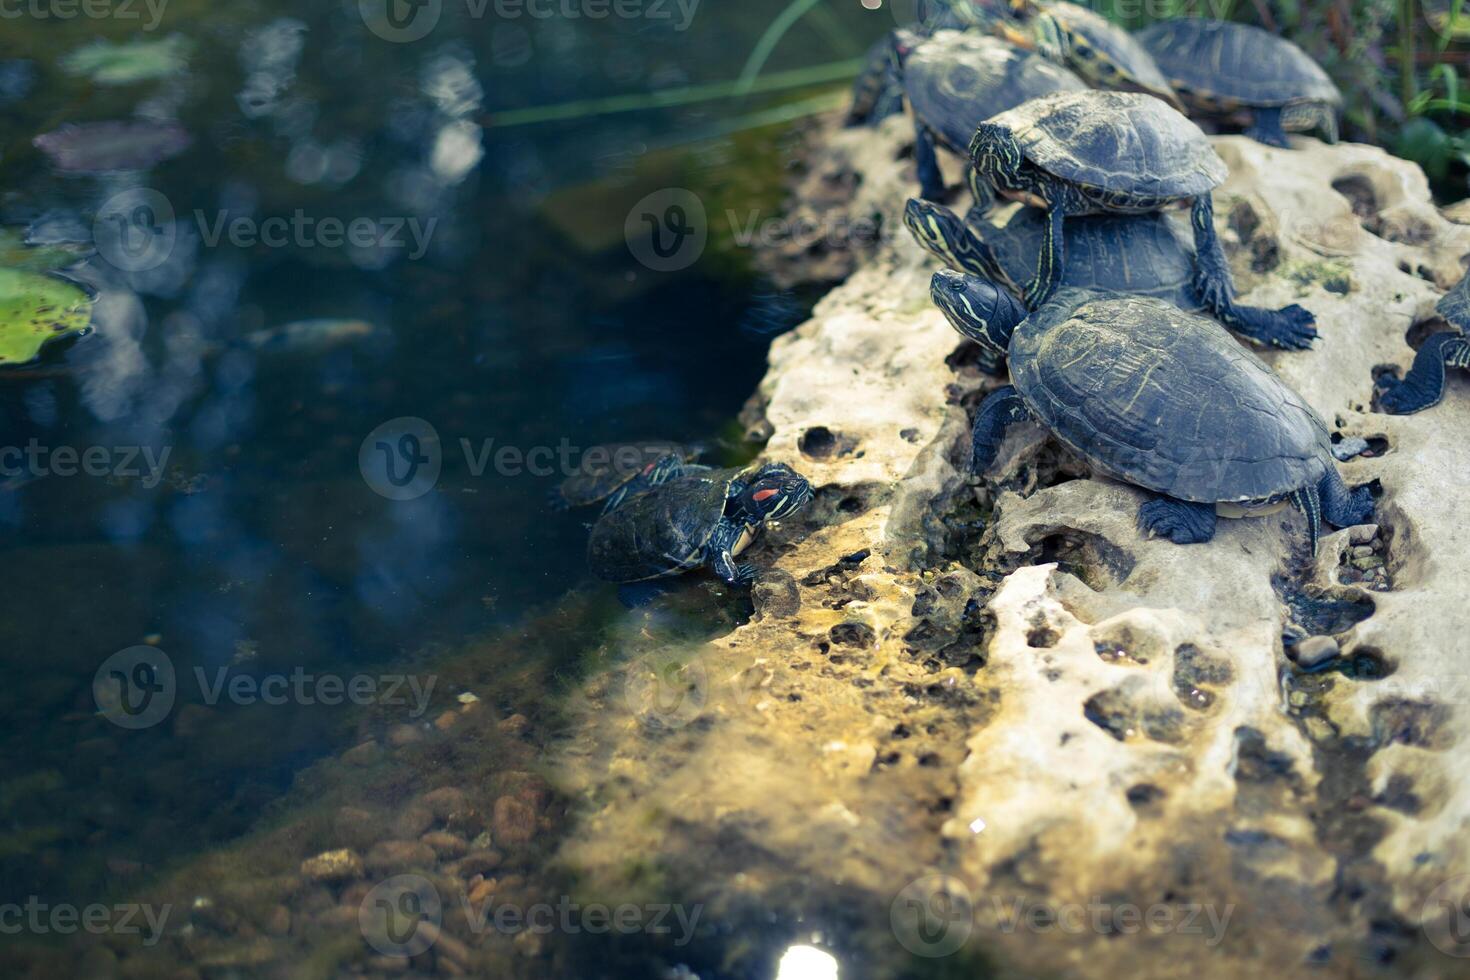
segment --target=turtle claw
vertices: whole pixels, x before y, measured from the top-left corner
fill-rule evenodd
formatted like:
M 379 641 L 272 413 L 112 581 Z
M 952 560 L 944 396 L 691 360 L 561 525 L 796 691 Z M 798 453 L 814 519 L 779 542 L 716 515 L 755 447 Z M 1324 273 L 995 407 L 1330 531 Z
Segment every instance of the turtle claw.
M 1208 542 L 1214 537 L 1216 518 L 1215 507 L 1211 505 L 1195 504 L 1163 497 L 1146 501 L 1139 509 L 1138 520 L 1139 527 L 1150 537 L 1162 537 L 1182 545 Z
M 1410 414 L 1418 409 L 1419 400 L 1411 388 L 1405 385 L 1402 379 L 1386 374 L 1379 378 L 1377 383 L 1379 408 L 1390 414 Z
M 1272 346 L 1289 350 L 1301 350 L 1310 349 L 1314 341 L 1320 336 L 1315 326 L 1315 316 L 1309 311 L 1297 304 L 1293 304 L 1276 312 L 1277 325 L 1275 330 L 1268 333 L 1266 339 Z

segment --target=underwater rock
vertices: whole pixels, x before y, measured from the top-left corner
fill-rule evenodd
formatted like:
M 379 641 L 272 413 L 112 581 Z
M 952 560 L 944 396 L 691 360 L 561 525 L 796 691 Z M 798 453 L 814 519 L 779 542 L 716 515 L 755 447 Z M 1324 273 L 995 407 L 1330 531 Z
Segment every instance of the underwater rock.
M 184 128 L 174 123 L 133 120 L 70 124 L 36 137 L 33 142 L 60 171 L 80 175 L 98 175 L 126 171 L 146 170 L 181 153 L 191 145 L 192 139 Z
M 600 890 L 631 888 L 629 854 L 656 860 L 662 883 L 730 930 L 798 920 L 859 962 L 927 965 L 951 955 L 978 972 L 1000 959 L 1028 974 L 1235 977 L 1252 971 L 1365 973 L 1370 963 L 1433 963 L 1454 952 L 1439 900 L 1470 881 L 1470 788 L 1451 749 L 1470 712 L 1469 528 L 1454 500 L 1470 470 L 1470 387 L 1458 378 L 1434 411 L 1402 418 L 1372 411 L 1374 370 L 1408 370 L 1414 334 L 1470 253 L 1470 228 L 1445 220 L 1419 168 L 1372 147 L 1295 138 L 1289 152 L 1231 136 L 1212 140 L 1232 171 L 1214 207 L 1243 302 L 1273 308 L 1297 302 L 1315 312 L 1322 337 L 1311 352 L 1258 351 L 1342 438 L 1387 448 L 1341 464 L 1347 481 L 1379 489 L 1377 526 L 1330 533 L 1315 560 L 1307 553 L 1304 519 L 1292 510 L 1222 522 L 1214 543 L 1184 547 L 1139 536 L 1139 489 L 1096 478 L 1034 425 L 1012 433 L 987 483 L 968 478 L 968 412 L 994 386 L 927 298 L 932 264 L 902 230 L 899 215 L 912 186 L 911 125 L 895 116 L 875 131 L 829 128 L 798 189 L 828 221 L 878 217 L 889 233 L 816 308 L 810 321 L 773 344 L 769 371 L 741 422 L 771 433 L 766 457 L 798 467 L 818 490 L 813 505 L 751 554 L 762 571 L 755 618 L 716 642 L 661 652 L 682 664 L 651 726 L 614 685 L 588 685 L 581 728 L 565 753 L 563 794 L 586 801 L 558 859 Z M 1307 674 L 1287 657 L 1282 634 L 1321 637 L 1339 656 Z M 834 259 L 824 250 L 810 260 L 782 252 L 788 280 L 827 281 Z M 911 908 L 957 910 L 955 930 L 905 927 Z M 613 650 L 630 661 L 650 655 L 646 635 L 632 625 Z

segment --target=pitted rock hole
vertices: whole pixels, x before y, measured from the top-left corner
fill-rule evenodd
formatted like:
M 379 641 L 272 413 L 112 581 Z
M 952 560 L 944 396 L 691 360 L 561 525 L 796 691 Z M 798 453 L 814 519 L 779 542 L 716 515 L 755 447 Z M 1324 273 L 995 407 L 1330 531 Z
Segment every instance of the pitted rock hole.
M 1349 202 L 1355 216 L 1357 216 L 1365 229 L 1376 235 L 1378 228 L 1378 214 L 1380 210 L 1380 204 L 1372 182 L 1368 177 L 1360 174 L 1348 174 L 1333 180 L 1330 185 Z
M 802 454 L 812 459 L 825 460 L 852 454 L 856 448 L 857 441 L 834 431 L 825 426 L 816 426 L 806 430 L 799 438 L 798 447 Z
M 1273 576 L 1272 583 L 1277 595 L 1290 612 L 1291 620 L 1309 635 L 1331 636 L 1343 633 L 1372 616 L 1377 608 L 1370 599 L 1337 598 L 1315 594 L 1315 590 L 1304 589 L 1297 583 L 1280 574 Z
M 1056 562 L 1059 569 L 1078 578 L 1094 591 L 1102 591 L 1116 587 L 1126 580 L 1137 562 L 1132 555 L 1100 535 L 1069 528 L 1046 536 L 1033 546 L 1027 557 L 1027 564 L 1037 565 Z

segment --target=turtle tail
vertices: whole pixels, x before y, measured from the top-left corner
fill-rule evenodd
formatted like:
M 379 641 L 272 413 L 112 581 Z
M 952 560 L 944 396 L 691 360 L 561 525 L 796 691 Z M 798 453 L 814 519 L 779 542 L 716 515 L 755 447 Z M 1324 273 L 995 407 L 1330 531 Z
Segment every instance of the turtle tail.
M 1308 486 L 1290 494 L 1291 503 L 1306 516 L 1309 530 L 1312 557 L 1317 556 L 1321 529 L 1321 501 L 1317 486 Z

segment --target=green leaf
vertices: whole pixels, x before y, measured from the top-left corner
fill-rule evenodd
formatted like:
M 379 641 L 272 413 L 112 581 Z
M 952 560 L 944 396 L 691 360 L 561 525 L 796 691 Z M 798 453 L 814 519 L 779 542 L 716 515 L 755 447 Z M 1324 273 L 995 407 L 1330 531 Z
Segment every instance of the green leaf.
M 143 40 L 114 45 L 102 39 L 74 51 L 60 59 L 59 65 L 70 75 L 88 77 L 98 85 L 117 86 L 167 77 L 180 73 L 186 68 L 190 45 L 185 38 L 176 35 L 165 39 L 154 41 Z
M 24 364 L 37 358 L 42 347 L 53 339 L 85 333 L 90 327 L 94 298 L 78 285 L 59 278 L 13 268 L 0 268 L 0 366 Z
M 83 244 L 61 243 L 34 246 L 26 244 L 24 231 L 17 228 L 0 228 L 0 266 L 39 273 L 58 271 L 74 265 L 90 256 L 94 250 L 89 246 Z

